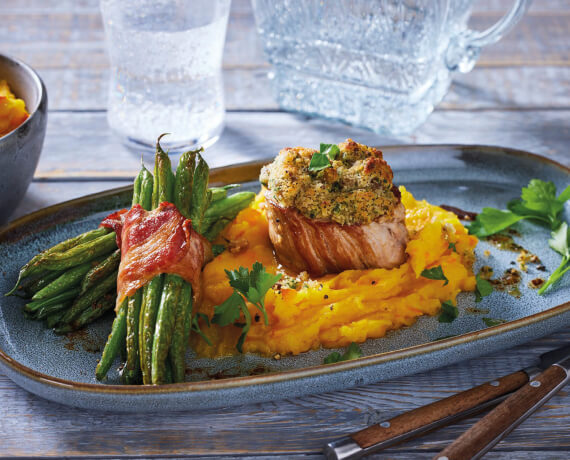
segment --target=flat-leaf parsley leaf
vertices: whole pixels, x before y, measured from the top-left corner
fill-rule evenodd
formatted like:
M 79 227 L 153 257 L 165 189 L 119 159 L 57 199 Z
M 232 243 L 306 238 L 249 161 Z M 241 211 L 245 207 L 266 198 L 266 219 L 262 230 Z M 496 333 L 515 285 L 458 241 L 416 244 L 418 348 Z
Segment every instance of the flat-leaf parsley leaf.
M 552 230 L 556 230 L 562 222 L 559 217 L 564 207 L 564 203 L 570 198 L 570 185 L 565 188 L 557 198 L 556 195 L 556 188 L 553 182 L 545 182 L 538 179 L 532 179 L 527 187 L 522 187 L 520 199 L 511 200 L 507 205 L 508 210 L 501 210 L 485 207 L 468 229 L 470 233 L 479 237 L 485 237 L 499 232 L 509 227 L 522 219 L 528 219 L 540 222 L 549 226 Z
M 332 166 L 331 161 L 334 161 L 340 153 L 339 145 L 333 144 L 327 144 L 321 143 L 319 152 L 314 153 L 311 159 L 308 170 L 311 171 L 319 171 L 327 168 Z
M 429 279 L 436 280 L 440 280 L 445 281 L 444 286 L 448 284 L 448 280 L 445 275 L 441 266 L 442 265 L 439 265 L 429 269 L 425 269 L 421 272 L 421 276 Z
M 325 154 L 329 157 L 330 160 L 335 160 L 340 153 L 340 150 L 337 144 L 325 144 L 321 143 L 320 146 L 320 153 Z
M 493 291 L 493 286 L 488 280 L 481 278 L 478 273 L 476 276 L 476 285 L 475 294 L 476 298 L 475 301 L 480 302 L 483 297 L 490 295 Z
M 458 310 L 456 306 L 449 300 L 441 303 L 441 312 L 437 320 L 441 323 L 451 323 L 454 319 L 458 317 Z

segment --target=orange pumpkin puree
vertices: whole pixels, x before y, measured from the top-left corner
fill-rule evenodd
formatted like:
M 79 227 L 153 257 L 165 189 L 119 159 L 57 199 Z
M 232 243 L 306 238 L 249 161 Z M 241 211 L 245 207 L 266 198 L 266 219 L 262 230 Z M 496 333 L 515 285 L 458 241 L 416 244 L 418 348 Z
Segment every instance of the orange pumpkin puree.
M 25 107 L 25 102 L 22 100 L 15 97 L 5 80 L 0 80 L 0 137 L 5 135 L 12 131 L 22 124 L 29 116 L 29 115 Z
M 321 347 L 333 348 L 384 336 L 388 331 L 411 325 L 421 314 L 434 315 L 438 313 L 442 302 L 449 300 L 455 302 L 458 292 L 475 290 L 475 278 L 472 269 L 477 238 L 469 234 L 454 214 L 424 201 L 418 201 L 401 186 L 403 204 L 406 209 L 406 224 L 411 238 L 406 249 L 408 260 L 398 268 L 390 269 L 349 270 L 315 279 L 310 279 L 302 274 L 293 283 L 291 278 L 284 278 L 266 294 L 265 303 L 270 323 L 265 327 L 262 316 L 253 305 L 248 305 L 254 321 L 244 344 L 244 352 L 255 352 L 266 355 L 281 354 L 296 354 Z M 250 207 L 243 210 L 221 235 L 221 239 L 231 247 L 205 266 L 203 274 L 203 300 L 198 310 L 211 318 L 215 305 L 221 304 L 233 291 L 224 272 L 242 266 L 250 268 L 258 260 L 272 273 L 284 272 L 274 257 L 264 210 L 264 197 L 260 194 Z M 194 333 L 191 339 L 193 347 L 200 356 L 216 357 L 237 353 L 235 348 L 241 329 L 233 326 L 219 327 L 213 324 L 209 328 L 202 324 L 202 329 L 214 345 L 210 347 Z M 449 282 L 428 279 L 421 276 L 422 270 L 440 265 Z M 455 243 L 456 253 L 449 244 Z

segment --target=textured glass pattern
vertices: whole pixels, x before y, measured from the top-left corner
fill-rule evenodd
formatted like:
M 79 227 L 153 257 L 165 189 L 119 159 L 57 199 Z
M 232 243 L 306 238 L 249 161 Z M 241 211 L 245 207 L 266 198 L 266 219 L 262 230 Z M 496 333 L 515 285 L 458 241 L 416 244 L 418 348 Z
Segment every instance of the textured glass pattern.
M 377 1 L 363 0 L 253 0 L 258 29 L 263 41 L 266 54 L 274 69 L 274 87 L 277 100 L 283 108 L 340 120 L 367 127 L 380 132 L 407 133 L 422 123 L 445 94 L 451 80 L 444 59 L 444 54 L 452 34 L 465 30 L 468 17 L 470 0 L 381 0 Z

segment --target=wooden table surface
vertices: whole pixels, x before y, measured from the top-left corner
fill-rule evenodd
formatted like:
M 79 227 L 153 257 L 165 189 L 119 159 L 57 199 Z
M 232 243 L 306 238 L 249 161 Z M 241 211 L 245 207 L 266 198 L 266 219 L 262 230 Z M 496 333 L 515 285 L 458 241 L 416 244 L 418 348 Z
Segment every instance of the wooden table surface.
M 267 74 L 270 69 L 262 53 L 248 0 L 233 0 L 224 58 L 224 76 L 228 112 L 223 138 L 206 153 L 212 167 L 274 156 L 282 146 L 315 145 L 324 139 L 338 141 L 350 136 L 366 144 L 433 143 L 491 144 L 526 149 L 570 166 L 570 78 L 569 55 L 570 3 L 566 0 L 537 0 L 517 28 L 497 44 L 484 50 L 474 71 L 457 77 L 448 95 L 424 125 L 411 136 L 387 137 L 342 125 L 280 111 L 272 97 Z M 22 390 L 0 373 L 0 456 L 103 457 L 123 458 L 170 457 L 295 458 L 318 459 L 324 442 L 528 365 L 542 352 L 569 342 L 570 332 L 566 330 L 503 352 L 425 373 L 330 394 L 210 411 L 155 415 L 129 415 L 78 410 L 45 401 Z M 141 159 L 121 146 L 107 128 L 105 113 L 108 67 L 97 0 L 1 0 L 0 51 L 23 59 L 39 71 L 48 89 L 50 111 L 45 145 L 33 184 L 12 219 L 57 202 L 130 183 Z M 486 459 L 562 459 L 570 456 L 570 395 L 564 390 L 498 445 Z M 430 458 L 473 423 L 473 418 L 377 454 L 376 458 L 412 459 Z M 481 30 L 497 19 L 508 1 L 478 0 L 470 24 Z

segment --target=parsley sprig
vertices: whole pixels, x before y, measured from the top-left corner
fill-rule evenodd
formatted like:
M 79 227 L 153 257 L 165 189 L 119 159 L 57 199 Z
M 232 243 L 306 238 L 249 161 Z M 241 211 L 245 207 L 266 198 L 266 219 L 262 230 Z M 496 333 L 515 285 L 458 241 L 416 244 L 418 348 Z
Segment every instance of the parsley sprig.
M 214 307 L 214 315 L 211 322 L 222 326 L 226 326 L 232 324 L 242 328 L 242 332 L 238 340 L 236 347 L 239 352 L 243 352 L 243 344 L 251 325 L 251 315 L 247 307 L 246 300 L 256 306 L 263 315 L 265 326 L 269 323 L 264 303 L 264 299 L 267 292 L 281 277 L 281 274 L 274 275 L 266 272 L 265 268 L 260 262 L 255 262 L 250 270 L 241 266 L 237 269 L 231 271 L 225 270 L 230 285 L 234 288 L 234 292 L 221 304 Z M 243 313 L 245 323 L 238 323 L 241 313 Z
M 330 161 L 334 161 L 340 153 L 339 145 L 333 144 L 327 144 L 321 143 L 319 152 L 314 153 L 311 159 L 308 170 L 311 171 L 319 171 L 327 168 L 333 165 Z
M 520 199 L 511 200 L 507 205 L 508 210 L 500 210 L 486 206 L 469 227 L 469 232 L 478 237 L 485 237 L 504 230 L 520 220 L 527 219 L 545 224 L 552 230 L 556 230 L 561 225 L 560 215 L 564 207 L 564 203 L 570 199 L 570 185 L 565 188 L 557 198 L 556 193 L 556 188 L 553 182 L 547 182 L 537 179 L 532 179 L 527 186 L 522 188 Z
M 543 294 L 548 287 L 558 281 L 566 272 L 570 270 L 570 231 L 567 223 L 563 222 L 558 228 L 558 229 L 552 232 L 549 241 L 549 246 L 563 256 L 560 264 L 556 270 L 552 273 L 544 285 L 539 289 L 538 293 L 539 295 Z

